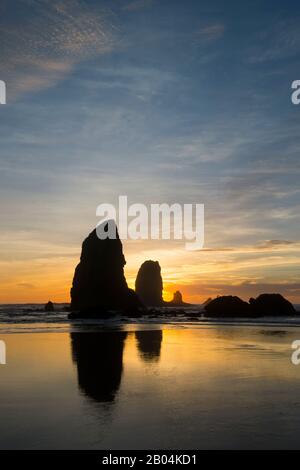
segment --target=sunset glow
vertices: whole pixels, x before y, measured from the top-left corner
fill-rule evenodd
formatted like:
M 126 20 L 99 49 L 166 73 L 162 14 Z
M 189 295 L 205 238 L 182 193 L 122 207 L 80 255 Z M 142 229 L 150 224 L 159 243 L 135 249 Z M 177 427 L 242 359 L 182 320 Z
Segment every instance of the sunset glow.
M 96 207 L 103 203 L 116 204 L 120 195 L 126 195 L 130 204 L 205 204 L 205 245 L 203 250 L 192 252 L 185 250 L 183 241 L 126 240 L 123 245 L 128 283 L 133 288 L 138 267 L 147 259 L 158 260 L 162 268 L 165 298 L 170 299 L 174 290 L 180 289 L 186 301 L 198 303 L 218 294 L 236 294 L 246 299 L 261 292 L 279 292 L 294 302 L 300 302 L 299 256 L 299 108 L 291 103 L 291 83 L 299 77 L 299 48 L 297 19 L 283 6 L 276 5 L 287 22 L 279 27 L 264 2 L 245 17 L 242 4 L 221 4 L 215 9 L 198 2 L 148 2 L 114 2 L 110 9 L 100 2 L 70 0 L 62 6 L 62 2 L 32 1 L 29 8 L 20 0 L 20 9 L 5 1 L 0 21 L 3 31 L 1 80 L 7 84 L 7 104 L 0 106 L 1 169 L 0 302 L 70 302 L 69 292 L 75 267 L 79 260 L 81 243 L 97 224 Z

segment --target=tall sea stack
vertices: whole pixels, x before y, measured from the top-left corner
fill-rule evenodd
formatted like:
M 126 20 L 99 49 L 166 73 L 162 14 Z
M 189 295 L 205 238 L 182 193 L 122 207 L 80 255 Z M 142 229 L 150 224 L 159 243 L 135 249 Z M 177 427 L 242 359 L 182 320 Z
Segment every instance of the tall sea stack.
M 82 249 L 80 261 L 75 270 L 71 292 L 71 312 L 76 312 L 75 316 L 86 317 L 101 317 L 106 315 L 108 310 L 135 311 L 141 306 L 141 303 L 133 290 L 128 288 L 124 274 L 124 266 L 126 263 L 122 249 L 122 244 L 120 240 L 116 226 L 115 227 L 116 238 L 99 239 L 95 228 L 84 241 L 82 245 Z M 102 232 L 108 230 L 108 223 L 115 224 L 112 220 L 101 225 Z
M 163 299 L 162 294 L 163 288 L 163 284 L 160 265 L 157 261 L 148 260 L 143 263 L 140 268 L 138 272 L 135 284 L 135 290 L 138 296 L 145 306 L 157 307 L 163 305 Z

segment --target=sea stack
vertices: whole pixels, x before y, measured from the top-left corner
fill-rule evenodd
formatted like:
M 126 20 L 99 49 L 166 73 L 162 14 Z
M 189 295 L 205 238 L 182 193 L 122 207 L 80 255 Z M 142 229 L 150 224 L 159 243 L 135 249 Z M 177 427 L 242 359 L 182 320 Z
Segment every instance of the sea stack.
M 207 300 L 203 302 L 203 304 L 204 306 L 209 304 L 212 300 L 212 298 L 210 297 L 206 299 Z
M 297 312 L 292 304 L 280 294 L 261 294 L 256 299 L 251 298 L 248 303 L 235 296 L 221 296 L 214 299 L 205 305 L 205 316 L 210 317 L 247 317 L 280 316 L 293 316 L 297 314 Z
M 183 300 L 182 295 L 180 291 L 176 291 L 173 295 L 173 298 L 171 302 L 175 304 L 182 304 L 183 302 Z
M 296 315 L 297 312 L 292 304 L 280 294 L 276 293 L 274 294 L 263 294 L 259 295 L 256 299 L 250 298 L 249 302 L 252 310 L 256 315 L 263 316 L 270 316 L 268 315 L 277 316 L 291 316 Z
M 107 316 L 110 311 L 114 310 L 135 313 L 142 305 L 134 291 L 128 288 L 124 273 L 124 267 L 126 263 L 123 253 L 121 241 L 114 221 L 106 221 L 99 227 L 103 233 L 108 230 L 108 224 L 113 224 L 109 227 L 115 226 L 115 237 L 102 239 L 98 238 L 96 229 L 95 228 L 83 242 L 80 261 L 75 270 L 71 292 L 71 312 L 70 317 L 82 317 L 91 318 Z
M 53 312 L 54 310 L 54 306 L 52 302 L 52 301 L 49 300 L 45 305 L 44 308 L 45 312 Z
M 251 316 L 251 312 L 250 305 L 246 302 L 236 296 L 221 296 L 212 300 L 205 305 L 205 316 L 212 317 L 246 317 Z
M 138 272 L 135 284 L 135 290 L 139 298 L 145 306 L 156 307 L 162 306 L 164 302 L 163 301 L 162 290 L 163 292 L 163 283 L 161 273 L 161 268 L 158 261 L 146 260 L 141 266 Z
M 182 293 L 181 292 L 177 290 L 173 295 L 173 299 L 169 302 L 168 303 L 169 305 L 174 306 L 184 306 L 191 305 L 183 301 Z

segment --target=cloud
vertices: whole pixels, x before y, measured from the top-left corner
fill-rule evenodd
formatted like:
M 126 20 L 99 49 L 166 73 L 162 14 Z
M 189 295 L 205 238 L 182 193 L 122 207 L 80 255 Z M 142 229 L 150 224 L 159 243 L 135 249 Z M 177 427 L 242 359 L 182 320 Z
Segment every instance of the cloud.
M 23 282 L 19 283 L 18 282 L 17 287 L 19 287 L 27 289 L 34 289 L 36 286 L 34 284 Z
M 263 293 L 279 293 L 296 302 L 299 298 L 300 290 L 300 282 L 290 283 L 275 283 L 253 282 L 246 281 L 238 284 L 234 284 L 226 283 L 227 284 L 217 283 L 204 284 L 185 286 L 184 288 L 185 294 L 193 298 L 193 296 L 197 297 L 200 295 L 204 297 L 208 296 L 215 297 L 218 295 L 237 295 L 247 300 L 252 296 L 255 297 Z
M 94 67 L 93 73 L 94 77 L 82 80 L 82 87 L 89 91 L 98 90 L 116 91 L 134 96 L 143 101 L 150 99 L 162 93 L 166 88 L 179 83 L 175 74 L 152 67 L 140 67 L 128 65 L 118 68 L 106 67 L 104 70 L 99 67 Z
M 166 159 L 172 158 L 189 164 L 196 164 L 200 162 L 205 162 L 214 163 L 227 160 L 237 153 L 240 147 L 244 142 L 243 138 L 239 135 L 235 135 L 233 131 L 225 125 L 221 125 L 218 129 L 210 129 L 203 126 L 198 130 L 197 135 L 181 136 L 175 136 L 168 140 L 160 142 L 154 145 L 154 150 L 160 154 L 161 158 Z
M 207 252 L 222 252 L 243 253 L 255 253 L 259 251 L 278 251 L 287 250 L 288 248 L 295 249 L 299 249 L 300 245 L 300 241 L 276 240 L 267 240 L 262 243 L 259 243 L 255 245 L 248 245 L 232 248 L 234 247 L 227 247 L 205 248 L 200 251 Z
M 224 35 L 225 29 L 225 25 L 221 23 L 213 23 L 211 24 L 203 25 L 202 27 L 195 32 L 195 37 L 197 41 L 209 43 L 207 42 L 213 42 L 219 39 Z
M 124 10 L 133 11 L 139 10 L 152 5 L 154 1 L 150 0 L 137 0 L 129 3 L 123 7 Z
M 249 63 L 260 63 L 283 59 L 285 60 L 290 57 L 295 56 L 299 54 L 300 47 L 299 45 L 300 41 L 299 20 L 290 19 L 288 20 L 282 20 L 275 23 L 265 30 L 259 33 L 256 39 L 259 45 L 255 46 L 250 54 Z
M 271 249 L 279 247 L 279 248 L 282 247 L 293 245 L 297 245 L 297 247 L 300 243 L 300 242 L 297 242 L 285 240 L 266 240 L 265 243 L 258 247 L 260 249 Z
M 57 0 L 50 1 L 44 0 L 18 0 L 19 5 L 26 9 L 22 22 L 22 28 L 16 21 L 9 25 L 5 21 L 5 13 L 0 21 L 1 46 L 2 50 L 1 60 L 4 65 L 2 73 L 7 84 L 10 100 L 26 92 L 37 91 L 50 87 L 66 77 L 78 63 L 91 57 L 110 51 L 115 43 L 115 29 L 107 12 L 88 7 L 79 0 L 68 0 L 64 2 Z

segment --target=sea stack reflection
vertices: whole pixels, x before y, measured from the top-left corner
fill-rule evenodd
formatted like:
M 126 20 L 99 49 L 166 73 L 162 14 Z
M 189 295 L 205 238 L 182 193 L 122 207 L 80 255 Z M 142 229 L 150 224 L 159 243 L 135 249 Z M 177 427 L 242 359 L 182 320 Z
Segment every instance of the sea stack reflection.
M 127 334 L 126 332 L 90 332 L 88 333 L 71 333 L 71 342 L 73 359 L 77 366 L 78 380 L 78 385 L 85 395 L 99 402 L 108 402 L 113 401 L 120 386 L 123 367 L 123 354 L 124 344 Z
M 162 340 L 163 338 L 163 334 L 162 330 L 144 330 L 135 332 L 135 337 L 137 341 L 137 345 L 141 358 L 146 362 L 158 361 L 160 357 Z

